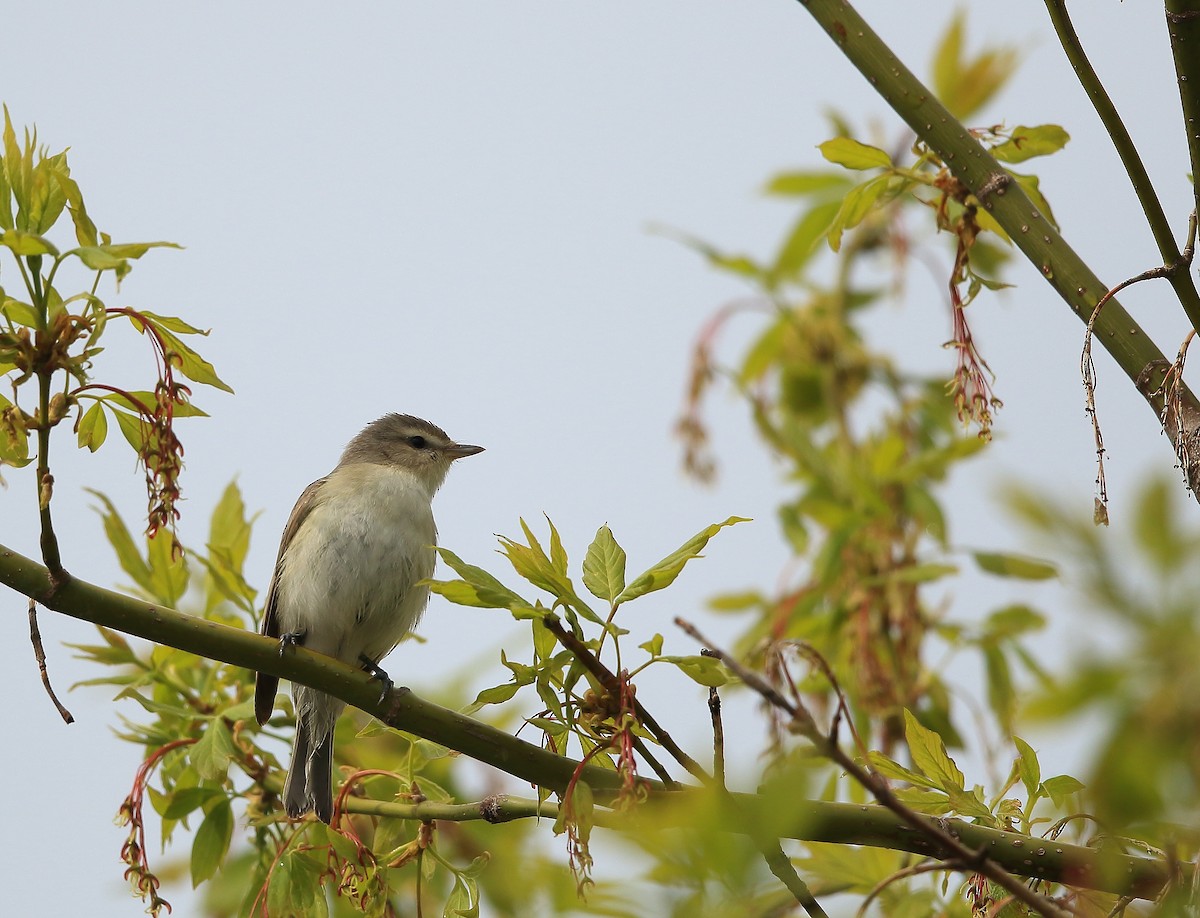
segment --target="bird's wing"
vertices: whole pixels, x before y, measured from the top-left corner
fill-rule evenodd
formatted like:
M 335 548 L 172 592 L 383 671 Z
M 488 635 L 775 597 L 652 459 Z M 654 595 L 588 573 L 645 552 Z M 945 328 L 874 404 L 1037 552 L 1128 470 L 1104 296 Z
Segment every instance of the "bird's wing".
M 300 526 L 315 506 L 317 492 L 328 479 L 322 478 L 309 485 L 300 496 L 285 526 L 275 566 L 267 592 L 265 608 L 260 630 L 264 636 L 280 638 L 278 610 L 281 564 L 286 551 Z M 278 677 L 258 672 L 256 677 L 255 698 L 255 713 L 259 724 L 265 724 L 271 717 L 279 681 Z

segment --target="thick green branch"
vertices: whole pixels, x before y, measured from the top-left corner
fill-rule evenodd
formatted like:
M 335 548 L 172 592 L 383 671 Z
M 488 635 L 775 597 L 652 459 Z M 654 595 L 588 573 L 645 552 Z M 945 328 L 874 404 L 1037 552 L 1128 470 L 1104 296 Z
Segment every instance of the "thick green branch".
M 1102 282 L 1066 242 L 1005 169 L 892 52 L 846 0 L 799 0 L 888 104 L 943 161 L 1009 235 L 1017 247 L 1085 324 L 1091 319 L 1096 304 L 1111 285 Z M 1134 384 L 1158 418 L 1163 416 L 1165 398 L 1162 383 L 1170 362 L 1115 298 L 1108 301 L 1095 324 L 1096 338 Z M 1163 425 L 1178 453 L 1186 454 L 1200 427 L 1200 404 L 1189 390 L 1180 390 L 1183 410 L 1176 412 L 1180 422 Z M 1191 460 L 1185 470 L 1200 500 L 1200 462 Z
M 1165 9 L 1171 46 L 1176 68 L 1179 92 L 1181 97 L 1193 184 L 1194 206 L 1200 208 L 1200 0 L 1166 0 Z M 1193 327 L 1200 328 L 1194 320 Z
M 530 783 L 556 790 L 564 789 L 579 765 L 493 727 L 421 699 L 401 687 L 380 701 L 377 683 L 357 669 L 299 646 L 282 657 L 274 640 L 111 591 L 73 577 L 54 589 L 46 567 L 0 545 L 0 583 L 61 613 L 208 658 L 297 681 L 329 693 L 395 727 L 444 745 Z M 1016 875 L 1150 898 L 1162 890 L 1170 871 L 1163 862 L 1029 838 L 953 820 L 935 820 L 938 826 Z M 724 823 L 724 830 L 746 834 L 752 821 L 757 835 L 841 844 L 876 846 L 941 858 L 952 856 L 884 808 L 810 801 L 788 793 L 771 795 L 732 794 L 739 820 Z M 633 832 L 673 827 L 695 828 L 705 795 L 720 791 L 696 788 L 670 792 L 659 782 L 646 781 L 650 801 L 627 815 L 608 813 L 601 823 Z M 620 777 L 612 770 L 587 765 L 581 775 L 604 799 L 619 787 Z M 403 804 L 369 803 L 371 813 L 409 818 L 455 818 Z M 511 818 L 542 813 L 542 807 L 501 808 Z M 365 812 L 366 800 L 348 800 L 349 810 Z M 459 809 L 457 818 L 475 818 L 468 811 Z

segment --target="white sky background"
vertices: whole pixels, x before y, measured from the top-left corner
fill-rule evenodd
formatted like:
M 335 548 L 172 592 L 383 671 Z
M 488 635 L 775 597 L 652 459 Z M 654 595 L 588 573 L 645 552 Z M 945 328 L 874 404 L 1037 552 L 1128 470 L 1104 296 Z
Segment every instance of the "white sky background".
M 312 3 L 184 8 L 110 3 L 99 17 L 70 5 L 24 4 L 6 12 L 4 100 L 18 126 L 35 122 L 52 151 L 70 145 L 72 167 L 96 224 L 119 241 L 173 239 L 187 251 L 150 253 L 108 301 L 180 316 L 214 332 L 197 344 L 238 396 L 195 387 L 195 399 L 213 418 L 185 423 L 184 542 L 202 544 L 212 504 L 234 475 L 259 518 L 247 573 L 265 588 L 282 526 L 300 489 L 332 467 L 343 444 L 367 421 L 392 409 L 421 415 L 489 451 L 456 467 L 435 506 L 445 546 L 503 576 L 493 536 L 549 513 L 577 565 L 597 526 L 607 521 L 629 553 L 633 574 L 709 523 L 737 513 L 757 520 L 722 533 L 670 591 L 628 610 L 680 654 L 695 650 L 668 624 L 675 613 L 698 616 L 714 634 L 729 634 L 731 622 L 708 622 L 698 610 L 713 592 L 774 584 L 785 557 L 772 514 L 787 488 L 753 436 L 741 404 L 719 392 L 710 407 L 723 474 L 715 490 L 685 480 L 671 428 L 680 406 L 690 347 L 703 320 L 744 289 L 646 226 L 667 223 L 720 245 L 767 256 L 795 211 L 758 191 L 774 171 L 819 165 L 825 108 L 837 107 L 860 125 L 875 116 L 894 138 L 899 123 L 796 2 L 631 2 L 597 5 L 538 2 L 365 5 L 350 12 Z M 101 671 L 72 659 L 61 641 L 92 642 L 93 627 L 43 611 L 41 622 L 53 680 L 79 722 L 66 728 L 43 695 L 28 642 L 24 599 L 0 594 L 0 686 L 9 700 L 0 782 L 9 792 L 1 860 L 6 914 L 140 915 L 123 882 L 114 815 L 131 782 L 140 751 L 110 735 L 118 710 L 137 718 L 141 709 L 99 690 L 64 691 Z M 1017 290 L 972 306 L 973 329 L 999 380 L 1001 441 L 946 491 L 955 538 L 973 547 L 1018 545 L 991 494 L 1008 473 L 1090 502 L 1094 452 L 1077 371 L 1083 328 L 1031 268 L 1017 267 Z M 1028 45 L 1017 80 L 977 123 L 1063 123 L 1074 137 L 1064 153 L 1032 164 L 1070 242 L 1110 284 L 1159 263 L 1134 196 L 1036 0 L 968 6 L 971 50 L 990 40 Z M 1179 237 L 1186 227 L 1188 168 L 1162 14 L 1156 5 L 1110 2 L 1078 5 L 1077 24 L 1157 183 Z M 132 522 L 144 506 L 141 475 L 116 431 L 98 456 L 79 454 L 63 428 L 54 453 L 56 522 L 67 568 L 104 586 L 123 582 L 83 487 L 103 488 Z M 386 666 L 395 679 L 425 695 L 471 660 L 502 682 L 496 643 L 518 631 L 496 613 L 452 607 L 436 597 L 421 629 L 429 643 L 401 647 Z M 1116 538 L 1142 472 L 1174 462 L 1154 418 L 1109 359 L 1098 357 Z M 914 269 L 910 305 L 879 310 L 874 331 L 919 368 L 949 373 L 948 320 L 941 292 Z M 921 76 L 954 4 L 862 2 L 859 9 Z M 37 556 L 33 474 L 9 471 L 0 500 L 0 543 Z M 1070 641 L 1078 626 L 1054 590 L 1017 592 L 1001 581 L 959 588 L 960 615 L 985 614 L 1012 594 L 1053 602 L 1055 642 Z M 146 389 L 153 368 L 143 340 L 113 325 L 95 373 Z M 701 691 L 682 682 L 663 682 L 650 704 L 662 720 L 686 722 L 697 753 L 709 746 Z M 1121 298 L 1172 355 L 1184 333 L 1164 288 L 1141 285 Z M 1046 746 L 1049 774 L 1078 762 L 1076 749 Z M 723 352 L 732 361 L 754 325 L 743 319 Z M 166 892 L 182 916 L 192 912 L 185 883 Z

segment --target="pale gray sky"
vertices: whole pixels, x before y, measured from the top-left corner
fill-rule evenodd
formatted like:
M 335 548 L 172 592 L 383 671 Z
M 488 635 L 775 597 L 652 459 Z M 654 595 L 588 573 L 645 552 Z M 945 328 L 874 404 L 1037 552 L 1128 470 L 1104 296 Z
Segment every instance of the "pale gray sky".
M 368 420 L 393 409 L 422 415 L 489 451 L 454 470 L 436 505 L 444 545 L 502 575 L 493 537 L 548 512 L 578 559 L 598 526 L 608 521 L 636 567 L 653 562 L 704 525 L 737 513 L 757 520 L 721 534 L 669 593 L 639 610 L 679 653 L 692 650 L 668 623 L 719 590 L 774 585 L 784 558 L 772 514 L 785 489 L 734 399 L 718 394 L 711 411 L 724 472 L 716 489 L 703 490 L 683 479 L 670 429 L 680 406 L 690 346 L 700 325 L 717 307 L 746 291 L 646 227 L 663 222 L 727 247 L 767 253 L 793 212 L 758 191 L 774 171 L 818 164 L 828 107 L 895 132 L 898 122 L 798 5 L 790 0 L 443 3 L 171 5 L 107 3 L 101 13 L 70 4 L 22 4 L 6 12 L 4 99 L 18 125 L 33 123 L 52 150 L 65 146 L 96 223 L 119 241 L 171 239 L 187 250 L 150 253 L 109 301 L 177 315 L 214 332 L 200 347 L 238 395 L 195 389 L 211 419 L 186 423 L 185 541 L 201 542 L 212 503 L 234 475 L 260 518 L 248 567 L 252 582 L 265 586 L 282 524 L 302 487 L 331 468 L 343 443 Z M 0 595 L 9 752 L 0 763 L 10 828 L 0 851 L 9 914 L 140 915 L 121 878 L 121 831 L 111 821 L 132 779 L 139 751 L 110 735 L 119 713 L 141 712 L 97 689 L 65 696 L 79 723 L 65 728 L 42 693 L 27 638 L 23 599 Z M 950 486 L 951 523 L 960 541 L 977 546 L 1015 544 L 990 496 L 1003 474 L 1016 474 L 1090 501 L 1093 448 L 1077 372 L 1083 329 L 1031 269 L 1016 269 L 1017 290 L 972 306 L 975 333 L 999 379 L 1001 443 Z M 977 123 L 1063 123 L 1074 137 L 1064 153 L 1035 165 L 1068 239 L 1111 284 L 1156 264 L 1156 253 L 1120 167 L 1060 52 L 1038 0 L 968 4 L 971 47 L 998 40 L 1028 45 L 1019 78 Z M 1077 6 L 1081 34 L 1142 149 L 1180 235 L 1190 209 L 1179 107 L 1160 9 L 1111 0 Z M 97 457 L 77 453 L 64 429 L 54 459 L 57 522 L 67 568 L 106 586 L 122 582 L 83 487 L 103 488 L 132 520 L 144 506 L 140 472 L 116 437 Z M 493 614 L 435 602 L 421 630 L 430 642 L 401 648 L 387 666 L 396 680 L 428 693 L 444 670 L 481 658 L 502 681 L 495 645 L 514 629 Z M 1153 418 L 1106 357 L 1098 359 L 1116 530 L 1139 473 L 1174 459 Z M 939 288 L 914 271 L 912 304 L 883 310 L 873 333 L 895 344 L 915 368 L 949 370 L 948 323 Z M 859 8 L 918 74 L 955 4 L 863 1 Z M 19 470 L 0 494 L 1 542 L 36 556 L 34 485 Z M 58 689 L 101 673 L 72 659 L 61 641 L 92 642 L 91 626 L 43 612 L 42 629 Z M 1123 298 L 1171 354 L 1184 333 L 1164 290 L 1143 285 Z M 113 328 L 97 370 L 143 387 L 152 368 L 142 341 Z M 699 691 L 673 684 L 700 743 L 706 743 Z M 167 890 L 180 915 L 190 913 L 187 884 Z M 754 328 L 745 320 L 729 340 L 729 358 Z

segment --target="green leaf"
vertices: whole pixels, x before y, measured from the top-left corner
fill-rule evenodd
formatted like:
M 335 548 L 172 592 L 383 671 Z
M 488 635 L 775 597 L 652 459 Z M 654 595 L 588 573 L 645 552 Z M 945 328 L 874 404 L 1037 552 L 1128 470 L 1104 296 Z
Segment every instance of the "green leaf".
M 221 718 L 214 718 L 209 723 L 207 728 L 196 743 L 189 749 L 189 760 L 202 780 L 209 781 L 222 780 L 226 774 L 229 762 L 237 752 L 229 729 Z
M 988 640 L 996 640 L 1012 638 L 1033 631 L 1040 630 L 1046 626 L 1045 616 L 1030 607 L 1022 604 L 1013 604 L 996 610 L 989 615 L 985 621 L 983 631 L 984 638 Z
M 638 645 L 639 649 L 644 649 L 653 657 L 658 657 L 661 653 L 664 641 L 663 636 L 656 632 L 651 639 L 643 643 Z
M 114 405 L 119 405 L 136 414 L 141 413 L 139 405 L 150 411 L 154 410 L 157 400 L 155 393 L 147 390 L 130 390 L 123 392 L 114 392 L 101 395 L 101 399 Z M 208 413 L 188 402 L 174 403 L 172 410 L 174 417 L 208 417 Z
M 168 347 L 169 356 L 183 374 L 194 381 L 212 386 L 231 393 L 235 391 L 217 375 L 214 367 L 172 333 L 159 326 L 158 332 Z
M 209 548 L 217 547 L 226 550 L 224 557 L 233 573 L 242 574 L 243 565 L 249 549 L 252 525 L 246 516 L 245 504 L 238 483 L 234 480 L 227 485 L 211 516 L 208 543 Z
M 914 765 L 929 778 L 933 786 L 949 792 L 954 791 L 964 791 L 965 778 L 948 754 L 941 736 L 920 724 L 912 713 L 905 708 L 904 714 L 905 724 L 905 734 Z
M 133 579 L 136 584 L 146 592 L 153 595 L 153 587 L 151 571 L 136 545 L 117 509 L 103 492 L 87 489 L 90 493 L 104 504 L 104 510 L 100 512 L 106 536 L 116 555 L 122 570 Z
M 818 147 L 825 159 L 848 169 L 863 170 L 892 166 L 891 158 L 884 150 L 865 144 L 851 138 L 839 137 L 824 142 Z
M 138 416 L 128 412 L 114 409 L 113 413 L 122 434 L 130 445 L 140 456 L 144 448 L 148 427 L 147 423 Z
M 207 334 L 174 317 L 164 317 L 144 310 L 139 314 L 152 325 L 167 349 L 172 364 L 177 367 L 182 374 L 196 382 L 213 386 L 233 394 L 233 389 L 216 375 L 215 368 L 190 347 L 182 342 L 175 332 L 183 334 Z M 137 329 L 144 331 L 144 322 L 136 316 L 128 316 Z M 113 248 L 121 249 L 125 247 L 118 246 Z
M 1048 202 L 1040 191 L 1040 182 L 1037 176 L 1020 174 L 1013 172 L 1013 177 L 1030 198 L 1041 218 L 1045 219 L 1057 229 L 1058 225 Z M 980 211 L 981 214 L 987 211 Z
M 68 209 L 75 227 L 77 240 L 81 246 L 94 246 L 98 240 L 97 230 L 87 213 L 82 195 L 76 182 L 68 176 L 61 176 L 60 181 L 66 196 Z
M 1014 49 L 1001 47 L 985 50 L 971 60 L 964 60 L 963 53 L 965 15 L 960 11 L 953 19 L 935 53 L 933 65 L 933 89 L 942 103 L 960 120 L 974 113 L 995 95 L 1012 74 L 1019 56 Z
M 784 196 L 824 196 L 836 194 L 840 196 L 847 188 L 849 181 L 845 174 L 834 171 L 797 171 L 777 174 L 770 180 L 764 190 L 768 194 Z
M 473 702 L 462 712 L 469 715 L 486 705 L 503 703 L 511 699 L 524 684 L 514 681 L 481 690 L 477 695 Z M 530 679 L 526 684 L 534 681 Z
M 985 663 L 986 677 L 986 690 L 988 703 L 1004 731 L 1011 732 L 1016 705 L 1016 694 L 1007 657 L 998 645 L 991 644 L 982 648 Z
M 1058 775 L 1044 780 L 1042 787 L 1055 805 L 1061 807 L 1067 797 L 1077 793 L 1085 789 L 1085 785 L 1075 778 L 1069 775 Z
M 210 811 L 197 830 L 191 853 L 191 875 L 194 888 L 215 875 L 229 849 L 234 823 L 232 810 L 227 800 L 223 800 Z
M 151 538 L 147 539 L 147 559 L 151 574 L 151 593 L 160 602 L 168 606 L 174 606 L 186 591 L 190 576 L 186 562 L 186 555 L 176 552 L 177 543 L 172 534 L 167 529 L 161 529 Z
M 681 671 L 695 682 L 708 687 L 720 687 L 730 682 L 730 676 L 725 666 L 716 658 L 700 655 L 689 656 L 664 656 L 660 658 L 678 667 Z
M 121 258 L 130 259 L 138 259 L 150 249 L 155 248 L 169 248 L 181 250 L 182 246 L 173 242 L 161 241 L 142 243 L 106 244 L 99 247 L 104 251 Z
M 583 564 L 583 584 L 595 597 L 612 602 L 625 586 L 626 553 L 616 541 L 607 524 L 600 527 L 587 551 Z
M 97 451 L 106 439 L 107 433 L 107 422 L 101 401 L 97 400 L 87 411 L 82 414 L 76 426 L 78 444 L 80 448 L 86 447 L 93 453 Z
M 53 257 L 57 257 L 59 253 L 56 247 L 48 240 L 38 234 L 15 229 L 9 229 L 0 234 L 0 244 L 11 249 L 14 254 L 21 257 L 47 255 Z
M 821 240 L 826 237 L 842 207 L 841 198 L 818 203 L 804 213 L 796 222 L 781 247 L 769 272 L 771 280 L 775 283 L 796 276 L 811 259 L 817 251 Z
M 937 787 L 928 777 L 906 768 L 878 751 L 868 751 L 867 760 L 871 769 L 884 777 L 916 786 L 932 789 Z
M 223 795 L 219 789 L 212 787 L 183 787 L 165 796 L 161 809 L 156 802 L 155 808 L 159 815 L 166 819 L 177 820 L 183 819 L 191 813 Z
M 552 595 L 582 616 L 598 624 L 604 624 L 604 620 L 593 611 L 576 593 L 572 582 L 566 573 L 566 557 L 559 543 L 556 549 L 557 533 L 551 522 L 551 555 L 548 556 L 523 518 L 520 522 L 526 538 L 526 545 L 503 536 L 499 537 L 502 551 L 518 574 Z
M 89 245 L 76 248 L 66 254 L 75 256 L 88 268 L 96 271 L 115 270 L 121 273 L 125 273 L 122 269 L 127 268 L 127 260 L 119 257 L 107 251 L 102 246 Z
M 1041 781 L 1040 765 L 1036 753 L 1028 743 L 1014 734 L 1013 741 L 1018 751 L 1018 757 L 1016 763 L 1018 773 L 1025 787 L 1030 801 L 1034 800 L 1039 792 Z
M 37 309 L 31 305 L 11 298 L 6 298 L 0 306 L 0 313 L 14 323 L 33 329 L 37 329 L 41 323 L 40 315 Z
M 1057 576 L 1057 568 L 1049 562 L 1014 554 L 990 552 L 972 552 L 974 559 L 981 570 L 999 576 L 1031 580 L 1045 580 Z
M 1009 139 L 991 149 L 992 156 L 1003 162 L 1016 163 L 1036 157 L 1052 154 L 1063 148 L 1070 139 L 1069 135 L 1060 125 L 1047 124 L 1034 127 L 1018 126 L 1012 129 Z
M 869 180 L 852 188 L 842 202 L 837 214 L 828 229 L 828 242 L 831 250 L 836 252 L 840 250 L 841 238 L 844 232 L 857 226 L 875 206 L 877 202 L 887 189 L 890 176 L 884 175 Z
M 720 523 L 712 524 L 699 532 L 678 549 L 635 579 L 618 595 L 614 602 L 620 604 L 669 586 L 677 577 L 688 561 L 698 557 L 710 539 L 723 528 L 751 520 L 747 518 L 732 516 Z

